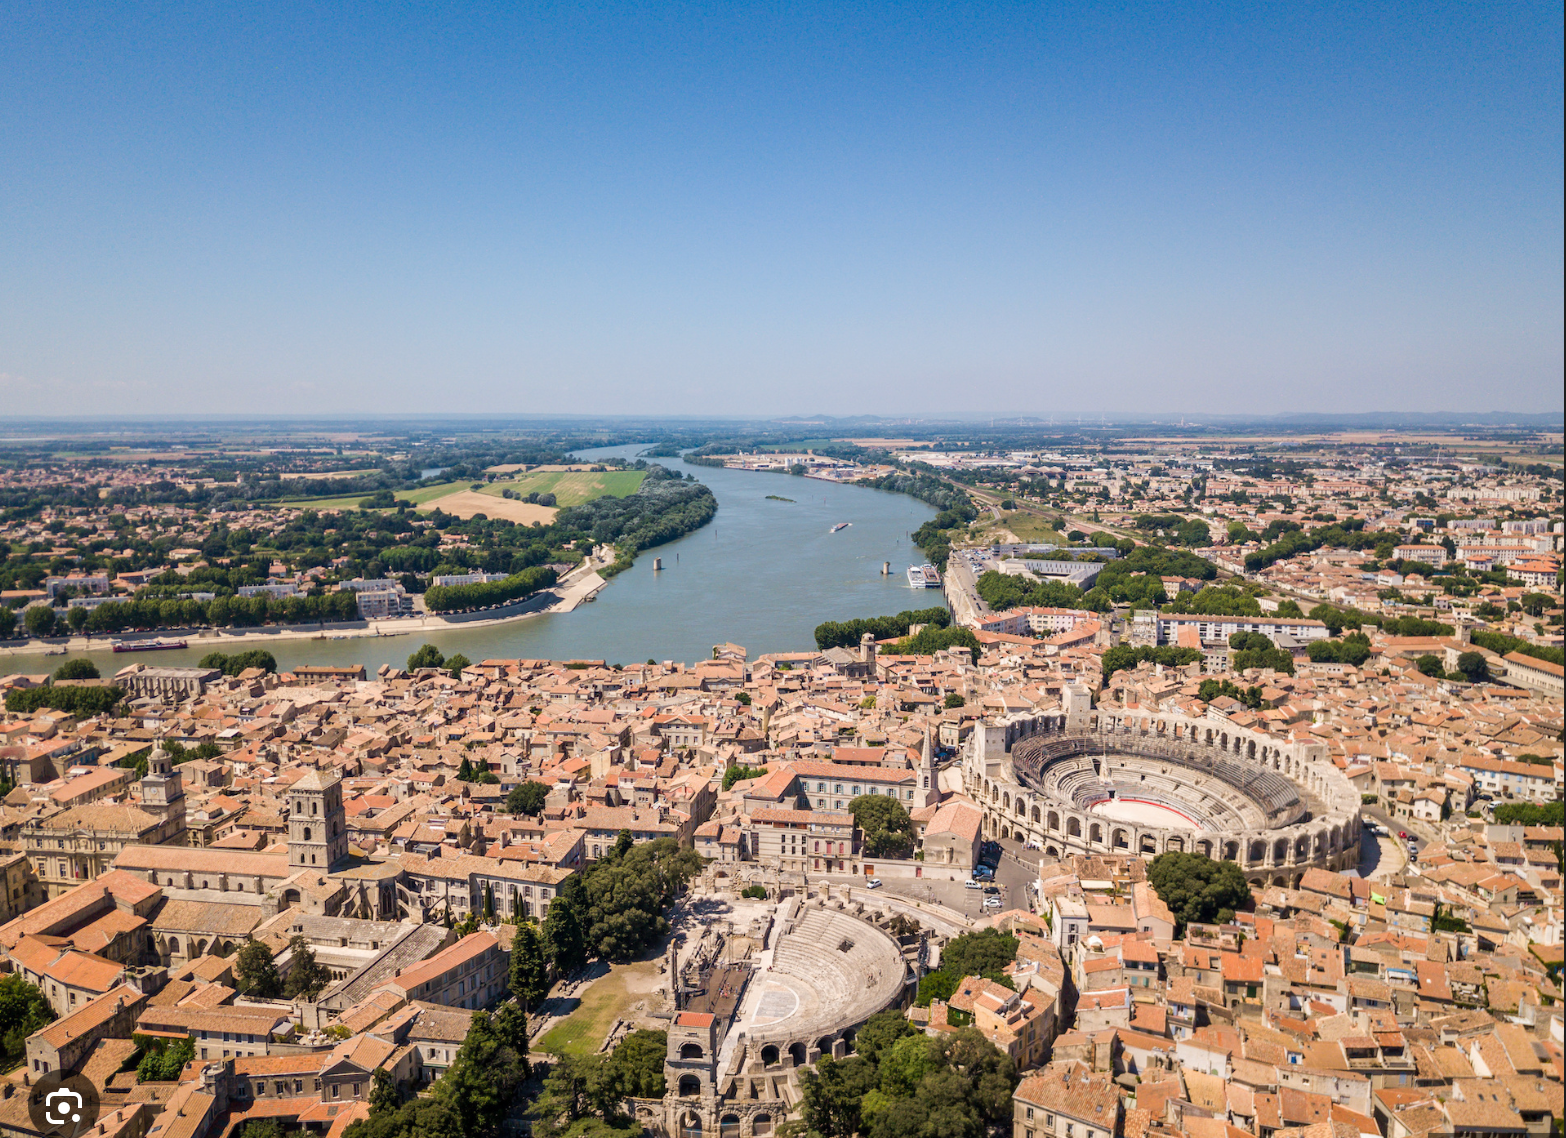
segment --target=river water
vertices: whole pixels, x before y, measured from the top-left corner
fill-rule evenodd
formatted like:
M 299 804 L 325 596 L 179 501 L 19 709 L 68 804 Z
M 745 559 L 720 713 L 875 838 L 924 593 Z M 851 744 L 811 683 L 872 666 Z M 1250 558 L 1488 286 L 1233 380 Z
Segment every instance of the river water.
M 493 658 L 600 659 L 621 664 L 652 659 L 690 662 L 710 656 L 712 645 L 729 642 L 745 646 L 753 657 L 765 652 L 813 649 L 813 628 L 824 620 L 845 620 L 943 604 L 940 591 L 909 589 L 905 569 L 924 560 L 909 535 L 935 513 L 929 505 L 908 496 L 784 475 L 688 466 L 672 458 L 663 463 L 691 474 L 712 488 L 720 507 L 712 523 L 678 540 L 641 553 L 632 568 L 609 581 L 596 600 L 569 613 L 536 615 L 495 627 L 376 638 L 254 641 L 253 646 L 271 650 L 283 671 L 302 664 L 364 664 L 371 673 L 383 663 L 402 667 L 410 653 L 427 638 L 448 655 L 460 652 L 475 661 Z M 106 675 L 132 661 L 152 665 L 192 665 L 211 647 L 117 655 L 106 649 L 87 653 Z M 57 657 L 18 655 L 0 658 L 0 673 L 48 671 L 60 663 Z M 583 459 L 634 458 L 644 445 L 577 452 Z M 245 638 L 236 636 L 225 652 L 244 650 Z M 837 522 L 851 522 L 849 528 L 828 532 Z M 891 575 L 880 574 L 884 561 L 891 561 Z M 653 571 L 654 558 L 662 558 L 662 572 Z M 768 500 L 770 494 L 795 500 Z

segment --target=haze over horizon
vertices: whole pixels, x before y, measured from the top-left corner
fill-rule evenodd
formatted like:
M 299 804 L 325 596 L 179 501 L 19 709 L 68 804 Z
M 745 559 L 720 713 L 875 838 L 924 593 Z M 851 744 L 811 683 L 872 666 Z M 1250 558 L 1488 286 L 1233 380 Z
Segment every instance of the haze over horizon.
M 1047 12 L 1016 6 L 582 6 L 543 13 L 369 9 L 325 14 L 292 4 L 223 9 L 8 4 L 0 59 L 0 387 L 9 414 L 545 413 L 725 416 L 996 413 L 1078 415 L 1560 408 L 1563 349 L 1562 5 L 1385 9 L 1130 6 Z

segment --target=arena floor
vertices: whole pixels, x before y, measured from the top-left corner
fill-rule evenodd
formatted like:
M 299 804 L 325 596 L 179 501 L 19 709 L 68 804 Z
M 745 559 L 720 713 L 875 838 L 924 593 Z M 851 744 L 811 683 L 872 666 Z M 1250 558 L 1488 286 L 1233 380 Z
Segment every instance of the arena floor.
M 1090 807 L 1087 812 L 1103 817 L 1133 823 L 1141 826 L 1191 830 L 1198 828 L 1192 820 L 1171 807 L 1152 803 L 1119 798 L 1098 802 Z

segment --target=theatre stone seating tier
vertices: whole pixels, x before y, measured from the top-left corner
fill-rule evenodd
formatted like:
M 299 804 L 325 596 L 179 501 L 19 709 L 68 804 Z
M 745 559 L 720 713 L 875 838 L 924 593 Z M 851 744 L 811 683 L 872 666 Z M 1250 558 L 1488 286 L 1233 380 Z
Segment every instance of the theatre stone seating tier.
M 763 987 L 757 1014 L 746 1026 L 746 1044 L 755 1060 L 772 1059 L 776 1064 L 788 1061 L 791 1051 L 796 1064 L 812 1052 L 832 1052 L 835 1041 L 849 1039 L 860 1024 L 898 999 L 909 975 L 900 946 L 886 933 L 848 913 L 814 904 L 801 906 L 793 919 L 782 923 L 769 967 L 758 973 L 753 982 Z

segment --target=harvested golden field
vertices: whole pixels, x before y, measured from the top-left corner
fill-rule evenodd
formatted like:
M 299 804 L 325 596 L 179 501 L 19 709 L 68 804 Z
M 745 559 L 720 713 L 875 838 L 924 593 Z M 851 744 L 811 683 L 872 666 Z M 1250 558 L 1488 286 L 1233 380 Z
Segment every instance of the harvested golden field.
M 490 518 L 510 520 L 519 524 L 530 525 L 535 521 L 547 525 L 554 520 L 557 509 L 468 490 L 462 490 L 419 504 L 416 509 L 420 512 L 431 512 L 438 507 L 445 512 L 465 519 L 481 513 Z

